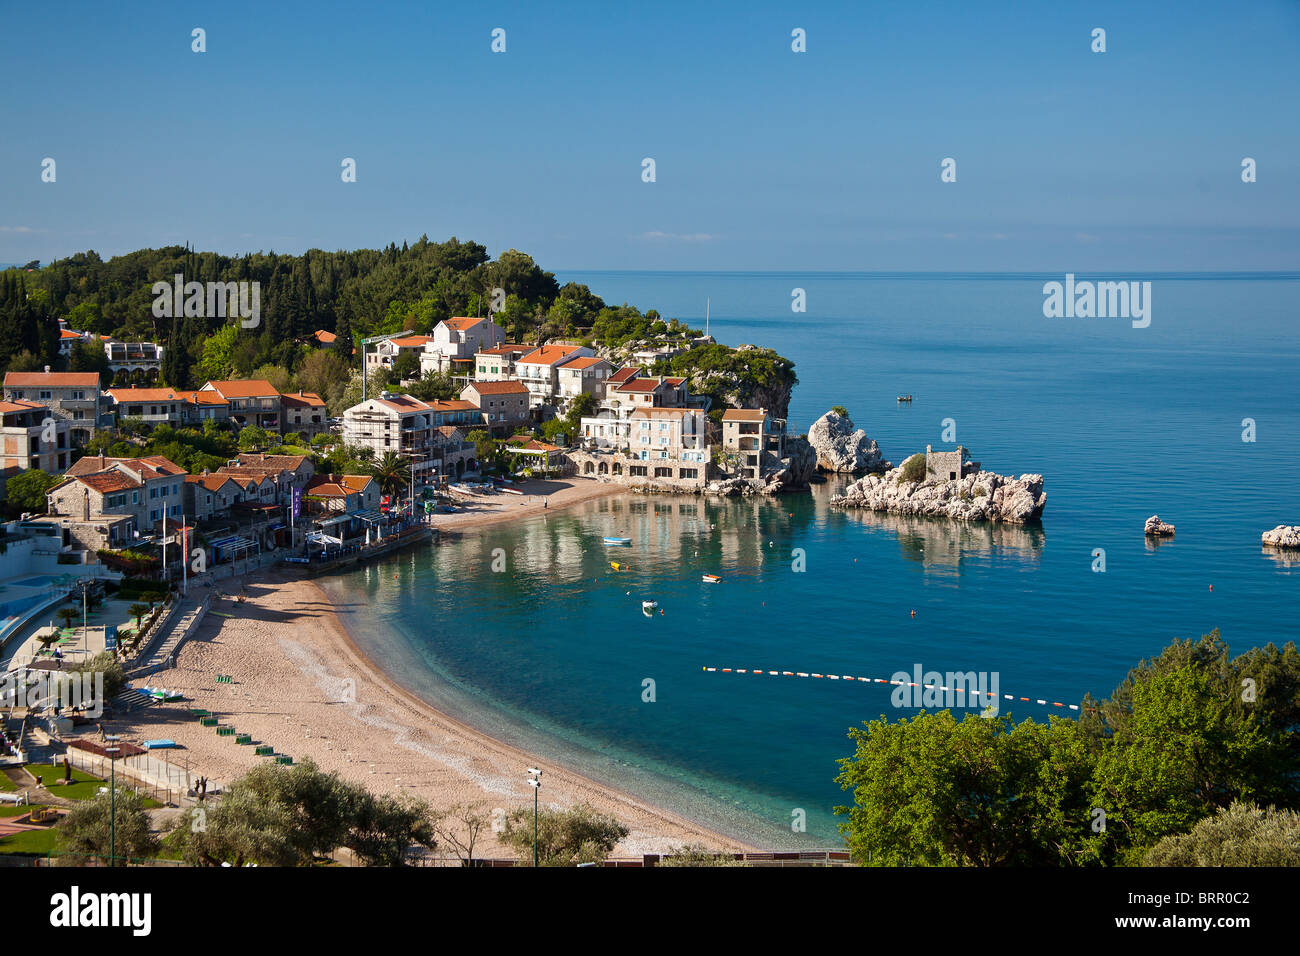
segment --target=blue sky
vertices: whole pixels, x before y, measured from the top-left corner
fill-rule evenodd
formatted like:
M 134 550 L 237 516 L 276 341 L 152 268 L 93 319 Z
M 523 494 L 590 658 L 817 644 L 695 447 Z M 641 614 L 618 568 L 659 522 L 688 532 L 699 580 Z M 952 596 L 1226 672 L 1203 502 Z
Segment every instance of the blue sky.
M 427 235 L 483 241 L 492 253 L 520 247 L 549 269 L 743 269 L 1081 271 L 1296 269 L 1300 256 L 1300 1 L 1254 0 L 1249 3 L 976 3 L 961 1 L 831 5 L 663 3 L 379 4 L 92 4 L 11 6 L 0 41 L 4 97 L 0 143 L 0 262 L 46 261 L 92 247 L 103 256 L 181 241 L 225 253 L 373 247 Z M 1246 155 L 1258 161 L 1258 182 L 1242 184 L 1239 164 Z M 957 183 L 940 183 L 940 160 L 957 159 Z M 357 183 L 340 182 L 342 158 L 357 159 Z M 191 53 L 190 30 L 207 30 L 207 53 Z M 1107 30 L 1107 53 L 1090 52 L 1092 28 Z M 790 52 L 794 27 L 807 30 L 808 53 Z M 642 158 L 656 159 L 657 183 L 641 182 Z M 44 157 L 57 161 L 57 183 L 39 180 Z M 489 51 L 494 27 L 506 29 L 505 54 Z

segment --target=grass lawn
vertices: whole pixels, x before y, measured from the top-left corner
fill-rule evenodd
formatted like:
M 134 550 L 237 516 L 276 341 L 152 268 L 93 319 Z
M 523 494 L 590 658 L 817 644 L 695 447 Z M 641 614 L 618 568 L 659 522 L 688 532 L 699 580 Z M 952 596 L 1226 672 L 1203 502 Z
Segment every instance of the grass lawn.
M 53 794 L 67 799 L 78 800 L 93 798 L 100 787 L 105 785 L 105 781 L 75 768 L 71 772 L 72 784 L 65 786 L 61 783 L 64 772 L 62 765 L 57 766 L 29 764 L 25 769 L 34 776 L 41 776 L 46 789 Z
M 17 785 L 6 775 L 4 773 L 0 773 L 0 791 L 12 792 L 18 789 Z
M 45 855 L 55 851 L 59 834 L 53 827 L 42 830 L 25 831 L 0 839 L 0 854 L 34 854 Z
M 0 805 L 0 817 L 14 817 L 23 815 L 32 810 L 32 806 L 18 806 Z

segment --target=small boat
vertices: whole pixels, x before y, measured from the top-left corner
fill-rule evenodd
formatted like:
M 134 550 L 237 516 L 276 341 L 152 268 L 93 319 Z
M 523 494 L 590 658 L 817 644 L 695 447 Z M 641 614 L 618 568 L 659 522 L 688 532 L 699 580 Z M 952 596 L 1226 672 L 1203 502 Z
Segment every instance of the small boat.
M 910 395 L 904 396 L 898 396 L 897 401 L 901 403 L 907 402 L 908 403 L 912 402 L 914 396 Z
M 646 601 L 642 601 L 642 611 L 648 615 L 652 614 L 654 610 L 658 609 L 659 606 L 657 601 L 651 600 Z
M 611 562 L 611 567 L 613 570 L 623 572 L 630 571 L 631 569 L 628 565 L 617 562 Z
M 604 544 L 608 545 L 627 546 L 631 545 L 632 541 L 631 537 L 620 537 L 606 536 L 602 539 Z
M 705 583 L 720 583 L 722 580 L 721 576 L 712 574 L 702 574 L 702 581 Z

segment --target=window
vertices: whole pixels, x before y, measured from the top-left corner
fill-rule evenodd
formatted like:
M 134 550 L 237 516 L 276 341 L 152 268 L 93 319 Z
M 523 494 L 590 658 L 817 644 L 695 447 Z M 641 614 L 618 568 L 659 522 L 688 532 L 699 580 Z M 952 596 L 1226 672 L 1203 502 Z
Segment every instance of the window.
M 43 390 L 39 392 L 39 398 L 43 400 L 47 400 L 51 399 L 51 392 L 48 390 Z

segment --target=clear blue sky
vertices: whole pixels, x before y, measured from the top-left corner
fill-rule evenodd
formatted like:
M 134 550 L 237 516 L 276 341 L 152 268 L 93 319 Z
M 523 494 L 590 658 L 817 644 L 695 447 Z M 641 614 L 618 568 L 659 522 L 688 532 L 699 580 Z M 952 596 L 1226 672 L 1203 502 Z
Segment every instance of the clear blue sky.
M 103 255 L 185 241 L 220 252 L 354 248 L 450 235 L 530 252 L 549 269 L 1272 270 L 1300 267 L 1300 2 L 984 2 L 955 1 L 831 5 L 670 3 L 370 4 L 140 4 L 10 5 L 0 35 L 0 262 L 46 261 L 92 247 Z M 340 182 L 342 158 L 358 160 L 358 183 Z M 940 183 L 939 162 L 956 158 L 958 182 Z M 792 28 L 807 29 L 808 53 L 790 52 Z M 1239 163 L 1256 158 L 1259 182 L 1242 184 Z M 190 30 L 206 28 L 208 52 L 191 53 Z M 492 28 L 507 30 L 507 53 L 489 52 Z M 1090 52 L 1092 28 L 1106 28 L 1108 52 Z M 658 182 L 641 182 L 642 157 L 656 159 Z M 40 163 L 56 159 L 57 183 L 40 182 Z

